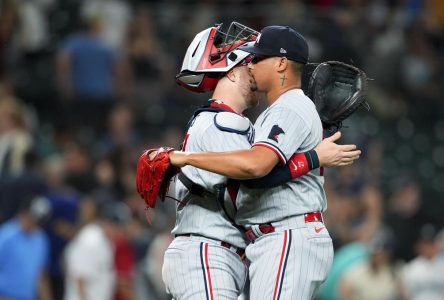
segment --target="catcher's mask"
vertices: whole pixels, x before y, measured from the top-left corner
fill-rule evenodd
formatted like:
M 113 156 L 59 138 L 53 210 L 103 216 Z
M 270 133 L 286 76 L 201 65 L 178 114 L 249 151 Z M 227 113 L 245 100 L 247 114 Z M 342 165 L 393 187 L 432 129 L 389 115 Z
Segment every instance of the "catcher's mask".
M 188 90 L 195 92 L 206 92 L 214 90 L 220 78 L 227 72 L 246 59 L 249 55 L 249 53 L 236 49 L 241 45 L 256 40 L 258 32 L 237 22 L 232 22 L 225 33 L 222 29 L 223 24 L 219 24 L 214 27 L 208 28 L 197 34 L 187 49 L 180 73 L 176 77 L 176 82 L 180 85 Z

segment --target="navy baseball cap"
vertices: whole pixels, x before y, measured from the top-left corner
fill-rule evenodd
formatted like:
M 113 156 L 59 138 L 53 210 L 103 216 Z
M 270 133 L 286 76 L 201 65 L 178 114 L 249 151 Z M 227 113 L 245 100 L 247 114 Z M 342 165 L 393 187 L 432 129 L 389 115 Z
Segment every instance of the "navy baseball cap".
M 278 26 L 277 25 L 264 27 L 255 42 L 251 42 L 241 45 L 238 49 L 257 55 L 275 57 L 275 56 L 282 57 L 286 57 L 290 60 L 305 64 L 308 62 L 308 56 L 309 54 L 307 42 L 303 36 L 295 30 L 287 26 Z

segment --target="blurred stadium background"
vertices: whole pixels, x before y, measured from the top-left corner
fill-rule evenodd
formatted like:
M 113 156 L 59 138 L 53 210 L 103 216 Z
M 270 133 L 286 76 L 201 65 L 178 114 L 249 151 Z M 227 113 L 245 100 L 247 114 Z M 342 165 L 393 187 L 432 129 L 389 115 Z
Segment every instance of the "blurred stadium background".
M 2 227 L 15 218 L 21 202 L 38 195 L 46 195 L 52 206 L 52 213 L 42 226 L 49 239 L 49 256 L 47 269 L 53 292 L 53 299 L 62 299 L 66 273 L 63 264 L 63 251 L 81 228 L 101 216 L 97 212 L 106 203 L 125 203 L 131 210 L 132 220 L 115 222 L 121 231 L 115 242 L 115 271 L 118 275 L 115 299 L 165 299 L 160 270 L 164 251 L 171 239 L 169 232 L 174 224 L 174 202 L 167 201 L 151 213 L 153 225 L 146 222 L 143 202 L 135 192 L 134 176 L 136 160 L 143 149 L 161 146 L 179 147 L 188 118 L 196 107 L 204 103 L 211 95 L 194 95 L 178 87 L 174 82 L 187 46 L 196 33 L 216 23 L 229 23 L 234 20 L 258 30 L 267 25 L 290 25 L 304 34 L 309 42 L 311 62 L 338 60 L 357 65 L 372 78 L 368 100 L 372 108 L 370 112 L 359 111 L 344 123 L 342 143 L 356 143 L 363 153 L 358 163 L 343 169 L 326 171 L 326 187 L 329 207 L 325 217 L 335 244 L 336 260 L 330 277 L 319 294 L 318 299 L 418 299 L 408 292 L 414 277 L 419 289 L 432 293 L 422 299 L 444 299 L 443 233 L 444 211 L 444 0 L 280 0 L 272 1 L 232 0 L 184 1 L 62 0 L 0 0 L 0 220 Z M 428 268 L 435 276 L 422 276 L 421 269 L 411 267 L 420 258 L 427 258 Z M 9 276 L 0 266 L 0 299 L 4 278 Z M 265 104 L 249 113 L 253 122 Z M 367 263 L 372 266 L 369 274 L 356 267 Z M 0 255 L 4 255 L 4 241 L 0 232 Z

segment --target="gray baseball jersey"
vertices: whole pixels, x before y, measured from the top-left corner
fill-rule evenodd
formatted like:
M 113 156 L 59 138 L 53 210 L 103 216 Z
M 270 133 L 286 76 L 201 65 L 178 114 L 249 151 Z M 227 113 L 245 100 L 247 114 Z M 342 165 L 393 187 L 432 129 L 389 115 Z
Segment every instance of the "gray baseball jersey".
M 227 217 L 225 212 L 229 213 L 231 218 L 234 219 L 235 207 L 235 199 L 231 199 L 229 193 L 225 193 L 224 205 L 225 203 L 226 212 L 222 209 L 215 196 L 201 197 L 189 193 L 188 189 L 177 178 L 171 187 L 169 194 L 182 202 L 177 205 L 176 218 L 176 224 L 172 232 L 174 235 L 183 234 L 195 234 L 227 242 L 237 247 L 245 248 L 246 243 L 239 231 Z M 215 122 L 215 112 L 201 112 L 194 120 L 194 122 L 188 131 L 184 149 L 188 152 L 219 151 L 230 151 L 249 148 L 251 144 L 249 140 L 252 136 L 253 129 L 252 124 L 245 134 L 240 134 L 220 129 Z M 185 175 L 195 183 L 203 187 L 208 191 L 216 194 L 219 186 L 226 183 L 227 177 L 206 171 L 191 166 L 187 166 L 181 169 Z
M 220 245 L 216 240 L 199 237 L 188 237 L 182 236 L 174 239 L 170 246 L 166 251 L 162 272 L 162 276 L 166 286 L 167 293 L 172 296 L 174 300 L 185 300 L 194 299 L 203 300 L 226 299 L 236 300 L 243 289 L 248 275 L 247 267 L 237 254 Z
M 276 226 L 276 232 L 264 235 L 248 246 L 246 250 L 246 254 L 251 263 L 249 267 L 250 285 L 250 299 L 291 299 L 306 300 L 311 299 L 321 284 L 326 278 L 333 260 L 333 252 L 332 241 L 328 232 L 323 223 L 317 222 L 305 223 L 302 218 L 289 225 L 292 229 L 286 229 Z M 323 229 L 318 232 L 319 228 Z
M 248 271 L 243 259 L 239 255 L 239 248 L 246 248 L 246 243 L 243 233 L 232 223 L 236 210 L 236 196 L 225 191 L 222 206 L 217 197 L 221 185 L 225 185 L 227 181 L 226 177 L 190 166 L 186 166 L 181 170 L 191 181 L 205 188 L 211 194 L 198 196 L 189 192 L 185 185 L 177 177 L 170 188 L 169 195 L 181 201 L 177 206 L 176 215 L 176 224 L 172 233 L 179 236 L 175 238 L 165 253 L 163 268 L 163 277 L 167 291 L 175 300 L 190 299 L 231 299 L 236 300 L 243 289 L 247 277 Z M 194 120 L 187 133 L 184 143 L 183 150 L 191 152 L 214 151 L 229 151 L 249 148 L 253 138 L 253 127 L 249 120 L 233 113 L 227 112 L 201 112 Z M 242 124 L 241 131 L 236 126 L 238 121 Z
M 283 165 L 294 153 L 311 150 L 322 141 L 323 128 L 321 122 L 313 102 L 300 90 L 295 89 L 285 93 L 259 116 L 255 124 L 255 138 L 253 146 L 261 146 L 269 148 L 277 154 Z M 320 173 L 320 169 L 310 171 L 306 175 L 277 187 L 269 189 L 250 189 L 242 185 L 237 199 L 238 209 L 235 222 L 244 226 L 282 220 L 288 217 L 316 211 L 324 211 L 326 207 L 326 198 L 323 187 L 324 180 Z M 298 168 L 294 164 L 292 167 Z
M 238 212 L 235 220 L 240 224 L 253 230 L 257 239 L 246 247 L 246 254 L 250 262 L 249 272 L 250 280 L 250 294 L 252 299 L 311 299 L 320 285 L 325 279 L 331 267 L 333 256 L 332 241 L 327 229 L 321 220 L 306 222 L 304 214 L 326 210 L 326 199 L 323 187 L 323 178 L 318 170 L 313 170 L 306 175 L 275 188 L 253 190 L 242 186 L 238 199 Z M 303 152 L 314 148 L 322 139 L 322 124 L 312 101 L 303 94 L 302 90 L 291 90 L 282 95 L 260 115 L 255 124 L 256 137 L 253 146 L 267 147 L 276 153 L 284 165 L 294 152 Z M 273 233 L 262 234 L 259 224 L 270 223 L 274 229 Z M 291 167 L 298 168 L 297 164 Z

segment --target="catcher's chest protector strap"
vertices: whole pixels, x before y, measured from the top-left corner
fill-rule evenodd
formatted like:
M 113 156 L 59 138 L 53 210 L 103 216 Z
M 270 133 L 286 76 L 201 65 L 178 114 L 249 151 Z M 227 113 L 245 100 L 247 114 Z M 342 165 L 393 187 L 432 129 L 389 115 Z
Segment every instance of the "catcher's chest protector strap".
M 198 115 L 203 112 L 212 112 L 216 113 L 214 119 L 215 125 L 219 130 L 238 133 L 244 135 L 248 133 L 250 126 L 250 121 L 246 118 L 238 114 L 232 109 L 227 105 L 219 101 L 215 100 L 210 100 L 209 103 L 201 107 L 196 110 L 188 123 L 187 130 L 189 129 Z M 219 118 L 218 116 L 222 113 L 222 114 Z
M 240 134 L 245 135 L 249 132 L 250 128 L 250 121 L 246 118 L 242 116 L 235 113 L 227 112 L 220 112 L 214 116 L 214 121 L 215 125 L 219 130 L 224 131 L 236 133 Z
M 208 191 L 203 187 L 195 183 L 190 179 L 183 173 L 179 173 L 178 178 L 182 183 L 189 191 L 192 194 L 196 195 L 200 197 L 210 196 L 214 196 L 214 194 Z

